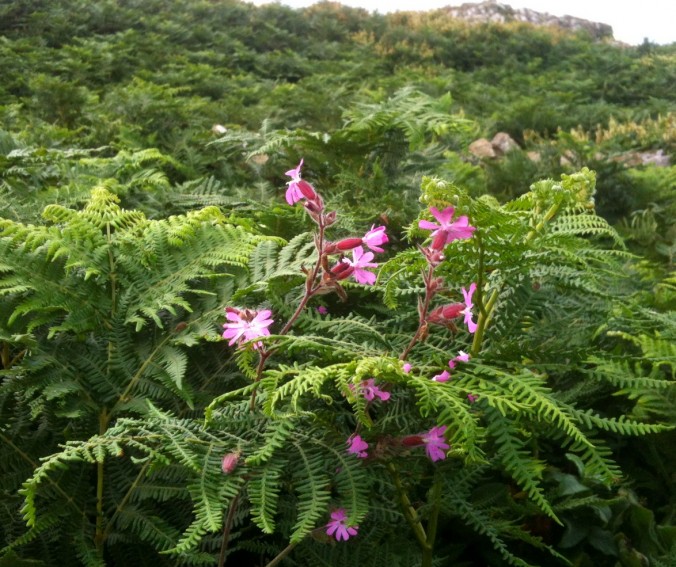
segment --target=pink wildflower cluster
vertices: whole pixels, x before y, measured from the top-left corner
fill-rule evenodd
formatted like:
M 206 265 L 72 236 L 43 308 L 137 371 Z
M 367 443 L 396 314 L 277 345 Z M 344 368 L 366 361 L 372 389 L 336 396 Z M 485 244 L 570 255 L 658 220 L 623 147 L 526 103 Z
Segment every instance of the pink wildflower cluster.
M 268 328 L 274 321 L 270 318 L 272 314 L 270 310 L 263 310 L 259 312 L 254 310 L 246 309 L 241 310 L 231 307 L 225 307 L 226 317 L 229 322 L 223 325 L 225 330 L 222 336 L 226 339 L 230 339 L 229 346 L 256 339 L 265 336 L 269 336 L 270 332 Z M 263 343 L 259 341 L 254 343 L 254 349 L 259 349 Z
M 327 535 L 332 536 L 338 541 L 342 540 L 346 541 L 351 537 L 357 536 L 358 526 L 348 526 L 347 521 L 348 517 L 344 508 L 338 508 L 331 513 L 331 519 L 326 526 L 326 531 Z
M 432 298 L 443 285 L 443 279 L 434 277 L 433 270 L 444 260 L 443 251 L 446 245 L 456 240 L 472 238 L 476 228 L 470 225 L 468 217 L 463 215 L 453 220 L 455 211 L 453 207 L 448 207 L 441 211 L 434 207 L 430 207 L 431 214 L 439 223 L 435 223 L 427 220 L 419 220 L 419 227 L 425 230 L 430 230 L 432 239 L 430 247 L 420 248 L 429 265 L 429 270 L 425 276 L 427 306 Z M 456 332 L 454 320 L 462 315 L 470 333 L 475 333 L 477 326 L 472 319 L 472 296 L 476 288 L 476 284 L 472 283 L 468 291 L 462 288 L 464 303 L 456 303 L 440 306 L 427 313 L 422 314 L 425 322 L 445 326 Z
M 286 199 L 290 205 L 305 199 L 304 207 L 312 219 L 319 225 L 322 232 L 320 247 L 321 263 L 323 271 L 322 284 L 326 289 L 333 289 L 341 294 L 337 282 L 352 277 L 360 284 L 374 285 L 377 276 L 370 270 L 379 266 L 373 261 L 375 253 L 384 253 L 382 246 L 389 241 L 385 226 L 374 226 L 361 237 L 349 237 L 336 242 L 323 241 L 323 229 L 336 222 L 336 211 L 325 213 L 324 208 L 324 202 L 313 186 L 301 178 L 301 170 L 303 163 L 302 158 L 297 167 L 286 172 L 291 179 L 287 184 Z M 329 255 L 340 255 L 338 262 L 329 268 L 328 259 Z M 351 252 L 351 257 L 344 256 L 346 252 Z

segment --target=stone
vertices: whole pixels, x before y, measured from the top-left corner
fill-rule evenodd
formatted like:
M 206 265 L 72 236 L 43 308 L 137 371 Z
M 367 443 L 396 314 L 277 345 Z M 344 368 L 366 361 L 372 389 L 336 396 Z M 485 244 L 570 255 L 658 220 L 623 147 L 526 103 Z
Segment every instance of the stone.
M 461 5 L 444 8 L 444 11 L 454 18 L 476 23 L 496 23 L 523 22 L 539 26 L 554 26 L 574 33 L 583 30 L 596 40 L 613 39 L 613 31 L 610 25 L 591 21 L 567 15 L 559 17 L 529 9 L 515 9 L 508 5 L 499 3 L 495 0 L 489 0 L 478 3 L 466 3 Z
M 518 143 L 508 134 L 504 132 L 500 132 L 495 135 L 491 141 L 492 146 L 497 155 L 504 155 L 509 152 L 515 150 L 520 149 Z
M 469 145 L 469 151 L 475 156 L 481 159 L 488 159 L 497 157 L 494 149 L 492 143 L 488 140 L 484 138 L 481 138 L 476 140 Z

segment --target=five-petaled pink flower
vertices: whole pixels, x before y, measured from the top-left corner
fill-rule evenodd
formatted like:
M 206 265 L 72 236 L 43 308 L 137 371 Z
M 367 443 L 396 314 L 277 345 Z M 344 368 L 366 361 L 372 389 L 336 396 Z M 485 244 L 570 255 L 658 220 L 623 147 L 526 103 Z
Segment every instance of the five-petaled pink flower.
M 346 525 L 347 515 L 345 509 L 339 508 L 331 513 L 331 521 L 328 522 L 326 526 L 326 531 L 327 535 L 332 536 L 338 541 L 342 540 L 347 541 L 349 538 L 357 535 L 358 526 L 349 527 Z
M 430 211 L 439 224 L 426 220 L 419 221 L 419 227 L 426 230 L 432 230 L 433 248 L 439 250 L 454 240 L 470 238 L 476 229 L 470 225 L 467 216 L 461 216 L 453 222 L 454 208 L 449 206 L 440 212 L 436 207 L 430 207 Z
M 464 297 L 465 308 L 461 312 L 464 316 L 464 322 L 467 326 L 470 333 L 474 333 L 477 329 L 477 325 L 472 319 L 472 314 L 471 309 L 473 308 L 472 297 L 476 289 L 476 283 L 472 283 L 470 286 L 468 292 L 463 286 L 462 293 Z
M 422 439 L 425 444 L 426 453 L 432 462 L 445 459 L 446 455 L 445 450 L 450 449 L 449 444 L 445 443 L 444 434 L 447 428 L 444 424 L 443 426 L 434 427 L 428 432 L 422 435 Z
M 380 389 L 379 387 L 375 386 L 375 379 L 369 379 L 362 382 L 360 389 L 364 397 L 368 401 L 373 401 L 376 396 L 382 401 L 388 401 L 391 395 L 390 392 L 385 391 Z
M 317 198 L 317 194 L 312 186 L 301 178 L 301 169 L 303 165 L 303 160 L 302 158 L 297 167 L 286 172 L 285 175 L 290 176 L 292 179 L 287 183 L 289 186 L 286 192 L 286 200 L 289 205 L 292 205 L 304 198 L 312 200 Z
M 362 239 L 362 242 L 371 250 L 382 254 L 385 250 L 379 246 L 386 244 L 389 240 L 385 232 L 386 227 L 382 226 L 375 228 L 375 224 L 371 226 L 373 227 L 366 233 Z
M 369 446 L 359 435 L 353 435 L 348 438 L 347 442 L 348 446 L 347 451 L 348 453 L 355 454 L 359 458 L 364 458 L 368 457 L 367 450 Z
M 444 370 L 441 374 L 435 375 L 432 379 L 432 381 L 435 381 L 440 383 L 447 382 L 451 377 L 450 373 L 448 371 Z
M 343 258 L 342 262 L 345 263 L 354 268 L 354 272 L 352 274 L 358 283 L 373 285 L 376 280 L 376 276 L 374 273 L 367 270 L 364 268 L 374 268 L 379 265 L 370 261 L 374 258 L 373 252 L 364 252 L 363 248 L 360 246 L 352 250 L 353 259 Z
M 402 368 L 403 372 L 407 374 L 411 372 L 412 366 L 410 363 L 406 362 L 407 363 L 404 363 Z
M 240 310 L 229 307 L 225 309 L 226 313 L 226 317 L 230 322 L 223 325 L 225 330 L 222 336 L 226 339 L 230 339 L 229 346 L 234 344 L 256 339 L 263 336 L 269 336 L 271 332 L 267 329 L 273 322 L 270 310 L 263 310 L 259 312 L 247 309 Z M 253 347 L 256 349 L 263 345 L 261 342 L 256 342 Z

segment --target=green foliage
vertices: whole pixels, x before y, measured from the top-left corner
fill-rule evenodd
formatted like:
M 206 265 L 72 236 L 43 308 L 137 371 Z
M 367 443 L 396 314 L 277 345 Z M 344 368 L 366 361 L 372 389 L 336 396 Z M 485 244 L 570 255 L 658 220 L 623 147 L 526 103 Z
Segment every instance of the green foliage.
M 645 164 L 639 152 L 662 150 L 660 159 L 674 159 L 674 46 L 631 47 L 526 25 L 467 25 L 441 11 L 380 15 L 327 2 L 305 9 L 207 1 L 21 0 L 0 6 L 0 402 L 0 565 L 215 565 L 222 555 L 234 564 L 433 566 L 438 565 L 674 565 L 675 371 L 674 168 Z M 307 178 L 339 216 L 325 236 L 331 242 L 386 224 L 390 242 L 373 288 L 341 280 L 308 296 L 308 270 L 318 263 L 317 235 L 301 208 L 284 205 L 284 173 L 303 159 Z M 426 326 L 413 343 L 427 288 L 419 275 L 429 267 L 417 247 L 430 233 L 419 228 L 420 204 L 467 215 L 476 233 L 448 245 L 434 274 L 444 282 L 428 309 L 463 301 L 460 290 L 475 281 L 473 336 L 458 322 Z M 224 306 L 273 311 L 272 335 L 229 348 L 220 338 Z M 470 140 L 505 130 L 523 146 L 494 161 L 476 160 L 467 152 Z M 360 532 L 348 542 L 335 542 L 324 530 L 331 512 L 341 507 Z M 443 424 L 450 448 L 446 459 L 430 463 L 420 435 Z M 471 355 L 444 384 L 433 380 L 461 350 Z M 364 460 L 345 450 L 356 433 L 370 445 Z M 366 400 L 364 383 L 372 378 L 391 398 Z

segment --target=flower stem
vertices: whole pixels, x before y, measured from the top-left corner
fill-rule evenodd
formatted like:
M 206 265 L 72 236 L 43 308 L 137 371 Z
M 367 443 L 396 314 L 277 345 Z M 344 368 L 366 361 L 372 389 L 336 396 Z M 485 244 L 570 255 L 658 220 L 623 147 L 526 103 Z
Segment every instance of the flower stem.
M 323 252 L 325 236 L 325 229 L 323 217 L 321 215 L 318 224 L 319 228 L 316 243 L 318 255 L 318 259 L 313 268 L 307 275 L 305 283 L 305 292 L 295 311 L 278 334 L 283 335 L 287 334 L 306 306 L 311 297 L 316 293 L 317 289 L 315 283 L 322 266 L 324 256 Z M 255 382 L 260 382 L 266 361 L 273 354 L 274 350 L 265 350 L 260 353 L 259 362 L 257 366 Z M 254 412 L 257 392 L 255 388 L 251 395 L 249 407 L 250 412 Z
M 424 553 L 430 547 L 428 543 L 428 537 L 421 523 L 420 518 L 415 508 L 414 509 L 402 483 L 398 471 L 393 463 L 388 463 L 387 468 L 391 475 L 398 495 L 403 514 L 413 531 Z
M 400 360 L 405 361 L 413 347 L 424 337 L 427 323 L 427 315 L 431 301 L 436 292 L 432 286 L 434 267 L 430 265 L 426 274 L 423 272 L 423 278 L 425 285 L 425 296 L 419 315 L 419 324 L 417 329 L 410 342 L 400 356 Z
M 421 567 L 431 567 L 433 558 L 433 549 L 437 531 L 440 508 L 442 487 L 441 479 L 439 475 L 435 474 L 434 482 L 430 491 L 429 500 L 431 507 L 431 512 L 429 520 L 427 524 L 427 548 L 423 549 L 423 557 Z
M 228 512 L 224 525 L 221 546 L 218 563 L 218 567 L 224 567 L 226 560 L 226 555 L 230 534 L 234 520 L 235 513 L 239 503 L 239 493 L 232 499 Z
M 267 563 L 265 567 L 274 567 L 280 563 L 285 557 L 289 555 L 299 542 L 292 542 L 283 550 L 269 562 Z

